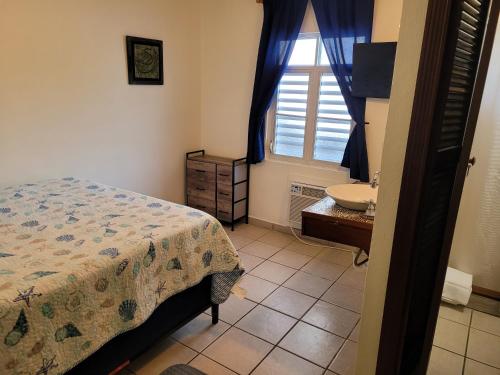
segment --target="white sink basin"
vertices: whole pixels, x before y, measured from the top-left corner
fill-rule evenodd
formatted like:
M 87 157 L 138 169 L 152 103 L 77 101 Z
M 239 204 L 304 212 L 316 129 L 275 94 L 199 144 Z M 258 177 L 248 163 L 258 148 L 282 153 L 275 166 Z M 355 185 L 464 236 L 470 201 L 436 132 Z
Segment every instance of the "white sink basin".
M 378 187 L 373 188 L 368 184 L 341 184 L 331 186 L 326 189 L 326 194 L 333 198 L 336 202 L 336 204 L 349 209 L 360 211 L 364 211 L 367 209 L 370 199 L 377 203 Z

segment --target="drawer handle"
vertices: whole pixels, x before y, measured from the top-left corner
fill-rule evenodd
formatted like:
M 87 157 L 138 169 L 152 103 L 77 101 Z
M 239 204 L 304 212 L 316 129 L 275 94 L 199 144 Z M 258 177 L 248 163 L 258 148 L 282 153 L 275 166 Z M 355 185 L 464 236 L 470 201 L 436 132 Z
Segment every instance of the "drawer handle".
M 221 210 L 219 210 L 219 212 L 225 214 L 229 214 L 229 212 Z
M 206 209 L 206 207 L 204 206 L 199 205 L 198 207 L 201 209 Z
M 195 171 L 199 173 L 206 173 L 206 171 L 197 169 Z
M 200 191 L 204 191 L 207 189 L 203 188 L 196 187 L 196 190 Z
M 219 173 L 219 176 L 226 177 L 230 177 L 230 175 L 228 174 Z
M 219 192 L 219 194 L 225 196 L 229 196 L 230 194 L 229 193 Z

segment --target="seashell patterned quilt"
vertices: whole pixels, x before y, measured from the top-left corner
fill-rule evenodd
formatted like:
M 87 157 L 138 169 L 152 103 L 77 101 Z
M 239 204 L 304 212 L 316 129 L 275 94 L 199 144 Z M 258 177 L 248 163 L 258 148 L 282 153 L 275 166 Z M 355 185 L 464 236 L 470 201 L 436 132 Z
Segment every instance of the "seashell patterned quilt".
M 220 223 L 212 216 L 191 208 L 112 187 L 74 178 L 66 178 L 0 189 L 0 374 L 59 374 L 69 370 L 114 337 L 139 325 L 147 319 L 159 304 L 171 296 L 197 284 L 208 274 L 225 275 L 240 267 L 240 259 Z M 221 290 L 228 291 L 236 280 L 234 276 Z

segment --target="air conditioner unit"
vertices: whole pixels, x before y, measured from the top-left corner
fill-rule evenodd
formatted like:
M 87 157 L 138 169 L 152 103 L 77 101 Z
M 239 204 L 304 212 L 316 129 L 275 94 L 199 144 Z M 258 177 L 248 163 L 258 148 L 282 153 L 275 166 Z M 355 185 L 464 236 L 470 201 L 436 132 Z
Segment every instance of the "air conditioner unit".
M 289 223 L 292 228 L 301 229 L 301 222 L 302 224 L 301 214 L 302 210 L 322 199 L 326 196 L 325 187 L 312 185 L 296 182 L 292 182 L 290 188 L 290 200 Z

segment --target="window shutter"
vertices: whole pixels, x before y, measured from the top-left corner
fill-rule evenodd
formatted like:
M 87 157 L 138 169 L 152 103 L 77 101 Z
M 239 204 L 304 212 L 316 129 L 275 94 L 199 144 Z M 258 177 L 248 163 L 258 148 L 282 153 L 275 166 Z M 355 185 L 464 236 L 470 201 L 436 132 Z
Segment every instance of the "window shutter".
M 307 107 L 309 84 L 309 74 L 305 73 L 286 73 L 283 77 L 278 87 L 275 134 L 275 138 L 274 153 L 281 155 L 297 157 L 302 157 L 304 152 L 304 143 L 307 112 Z
M 334 75 L 330 73 L 326 73 L 321 75 L 319 98 L 314 147 L 314 159 L 319 160 L 337 162 L 341 162 L 350 132 L 351 126 L 351 119 L 348 110 L 336 79 Z

